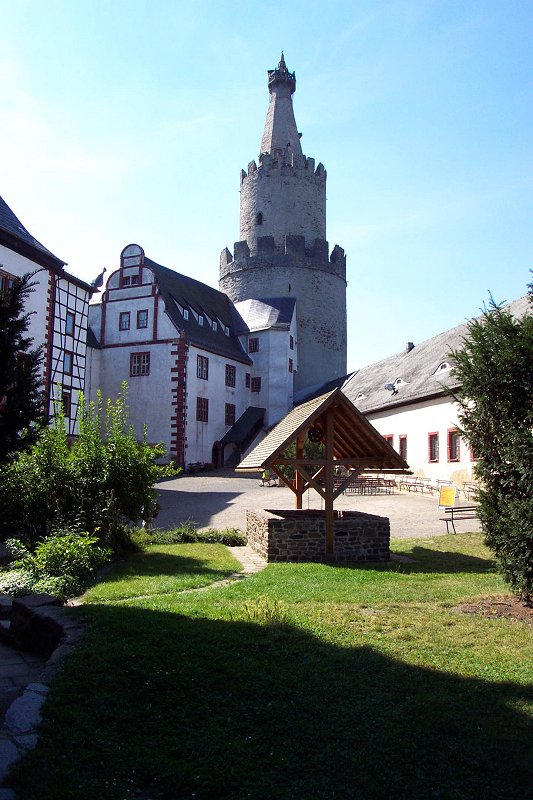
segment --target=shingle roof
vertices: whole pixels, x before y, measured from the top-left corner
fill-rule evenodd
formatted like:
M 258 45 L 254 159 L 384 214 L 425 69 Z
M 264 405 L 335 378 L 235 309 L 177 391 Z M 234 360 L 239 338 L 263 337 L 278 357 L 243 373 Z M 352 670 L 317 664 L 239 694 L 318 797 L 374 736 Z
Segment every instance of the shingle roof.
M 1 196 L 0 199 L 0 230 L 28 248 L 53 261 L 56 267 L 63 267 L 65 263 L 59 259 L 30 234 L 13 212 Z
M 230 300 L 225 294 L 209 286 L 156 263 L 145 256 L 145 265 L 153 271 L 162 296 L 164 300 L 166 310 L 171 320 L 177 328 L 185 331 L 188 342 L 208 351 L 251 365 L 251 360 L 244 350 L 236 334 Z M 213 330 L 206 319 L 203 325 L 199 325 L 193 314 L 189 314 L 189 319 L 185 321 L 177 304 L 192 309 L 196 314 L 206 316 L 217 323 L 217 331 Z M 229 336 L 225 333 L 221 325 L 229 328 Z
M 265 408 L 249 406 L 245 411 L 221 439 L 220 443 L 225 445 L 230 443 L 241 444 L 245 441 L 254 427 L 263 420 L 266 412 Z
M 288 329 L 292 321 L 296 302 L 294 298 L 271 298 L 249 299 L 235 303 L 235 307 L 244 324 L 237 329 L 239 333 L 277 328 Z
M 352 466 L 362 465 L 368 470 L 393 470 L 402 471 L 410 469 L 407 464 L 355 407 L 339 388 L 296 407 L 282 420 L 273 429 L 239 465 L 237 469 L 241 471 L 255 471 L 275 463 L 300 433 L 319 421 L 324 413 L 331 408 L 335 411 L 334 422 L 333 447 L 335 459 L 349 459 Z
M 411 350 L 396 354 L 376 363 L 364 367 L 348 376 L 342 385 L 342 390 L 351 401 L 365 414 L 427 399 L 431 397 L 441 396 L 447 393 L 446 388 L 454 389 L 458 388 L 458 383 L 449 369 L 438 369 L 444 364 L 454 365 L 449 356 L 450 351 L 461 348 L 464 339 L 468 332 L 468 323 L 464 323 L 415 345 Z M 516 317 L 521 317 L 530 311 L 528 295 L 503 306 Z M 384 388 L 388 384 L 394 384 L 395 392 Z

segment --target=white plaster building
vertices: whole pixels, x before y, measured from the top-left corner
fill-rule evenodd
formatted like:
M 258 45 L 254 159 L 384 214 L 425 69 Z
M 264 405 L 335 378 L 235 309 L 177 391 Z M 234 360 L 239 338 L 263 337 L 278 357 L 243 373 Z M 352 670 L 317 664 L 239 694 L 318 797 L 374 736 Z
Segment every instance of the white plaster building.
M 89 299 L 94 290 L 89 285 L 65 271 L 65 263 L 54 255 L 32 236 L 0 196 L 0 297 L 15 276 L 19 277 L 27 273 L 35 273 L 33 281 L 36 285 L 28 300 L 27 309 L 31 313 L 29 334 L 34 340 L 35 345 L 43 345 L 44 351 L 42 370 L 46 407 L 49 414 L 53 413 L 54 399 L 58 393 L 62 400 L 68 433 L 72 435 L 76 433 L 76 417 L 79 392 L 84 389 L 86 368 L 86 347 Z
M 128 381 L 130 417 L 139 438 L 146 424 L 150 442 L 163 441 L 170 458 L 181 464 L 212 462 L 216 443 L 249 405 L 250 389 L 246 384 L 252 362 L 236 334 L 233 310 L 227 297 L 217 290 L 160 265 L 146 257 L 141 246 L 133 244 L 126 247 L 121 254 L 120 267 L 109 276 L 101 302 L 90 307 L 90 327 L 95 340 L 92 345 L 89 395 L 93 400 L 99 388 L 104 396 L 116 397 L 123 381 Z
M 332 383 L 341 386 L 343 391 L 372 424 L 406 460 L 415 474 L 421 478 L 451 480 L 458 484 L 472 480 L 472 472 L 475 461 L 473 454 L 457 432 L 458 422 L 457 405 L 448 393 L 448 388 L 457 394 L 461 388 L 452 378 L 450 352 L 461 348 L 463 339 L 467 334 L 466 322 L 418 344 L 407 343 L 404 351 L 365 367 Z M 527 295 L 505 306 L 518 319 L 531 311 Z M 297 397 L 297 402 L 322 394 L 331 383 L 316 389 L 309 395 Z

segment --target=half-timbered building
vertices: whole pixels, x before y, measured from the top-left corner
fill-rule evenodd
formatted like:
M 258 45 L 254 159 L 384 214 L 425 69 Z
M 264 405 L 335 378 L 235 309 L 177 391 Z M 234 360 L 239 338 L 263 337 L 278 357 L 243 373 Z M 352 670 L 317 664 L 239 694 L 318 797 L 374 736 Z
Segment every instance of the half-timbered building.
M 64 263 L 33 237 L 4 200 L 0 196 L 0 292 L 8 289 L 14 278 L 29 273 L 33 274 L 34 290 L 28 299 L 27 310 L 31 313 L 29 334 L 37 345 L 43 345 L 42 375 L 44 387 L 46 409 L 52 416 L 55 401 L 62 401 L 68 434 L 75 435 L 79 392 L 84 390 L 86 370 L 86 348 L 89 300 L 93 290 L 91 286 L 67 272 Z

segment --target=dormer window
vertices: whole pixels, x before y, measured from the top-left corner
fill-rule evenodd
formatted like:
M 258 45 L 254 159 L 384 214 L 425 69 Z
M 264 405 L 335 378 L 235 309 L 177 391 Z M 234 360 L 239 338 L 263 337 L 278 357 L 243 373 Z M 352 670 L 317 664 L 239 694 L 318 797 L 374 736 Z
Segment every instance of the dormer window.
M 205 325 L 204 324 L 204 317 L 201 315 L 199 315 L 198 318 L 198 324 L 201 326 Z
M 214 321 L 212 323 L 212 330 L 215 332 L 217 332 L 217 327 L 218 329 L 217 323 L 218 322 Z
M 397 386 L 401 386 L 406 384 L 406 381 L 404 380 L 400 377 L 399 377 L 395 380 L 394 384 L 397 388 Z
M 451 369 L 451 365 L 449 362 L 445 361 L 438 366 L 436 372 L 435 370 L 435 374 L 437 374 L 441 372 L 447 371 Z
M 182 312 L 184 321 L 188 321 L 189 317 L 189 313 L 188 309 L 183 309 Z
M 362 392 L 359 392 L 356 397 L 355 399 L 356 401 L 366 399 L 367 396 Z

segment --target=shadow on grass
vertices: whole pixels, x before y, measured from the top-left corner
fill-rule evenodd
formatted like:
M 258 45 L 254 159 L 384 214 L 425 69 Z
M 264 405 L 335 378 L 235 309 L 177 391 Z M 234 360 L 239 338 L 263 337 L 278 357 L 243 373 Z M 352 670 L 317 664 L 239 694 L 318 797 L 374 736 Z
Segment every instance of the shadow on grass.
M 404 573 L 490 573 L 495 571 L 496 567 L 494 560 L 490 558 L 483 558 L 458 552 L 448 551 L 441 551 L 414 545 L 409 551 L 402 551 L 401 555 L 414 559 L 414 563 L 396 563 L 397 571 Z
M 401 663 L 364 646 L 350 649 L 332 645 L 298 629 L 262 627 L 243 621 L 220 621 L 133 608 L 93 606 L 82 609 L 91 626 L 85 642 L 67 663 L 46 704 L 41 736 L 36 750 L 23 761 L 16 783 L 17 796 L 26 800 L 185 800 L 245 800 L 314 800 L 336 798 L 425 800 L 429 797 L 450 800 L 496 800 L 528 796 L 533 778 L 533 724 L 520 707 L 533 701 L 533 688 L 461 677 Z
M 214 569 L 206 567 L 203 560 L 179 555 L 155 552 L 150 548 L 143 552 L 129 556 L 127 560 L 113 566 L 105 575 L 105 583 L 111 583 L 134 577 L 177 576 L 181 578 L 190 574 L 208 577 L 214 580 L 226 576 L 231 572 L 227 569 Z
M 495 562 L 491 559 L 487 559 L 458 552 L 448 551 L 440 551 L 419 546 L 414 546 L 410 551 L 401 551 L 398 555 L 413 559 L 412 563 L 392 560 L 388 562 L 323 562 L 335 569 L 363 570 L 395 572 L 405 574 L 418 574 L 475 573 L 493 573 L 496 569 Z M 301 563 L 317 563 L 315 562 L 297 562 Z M 391 554 L 395 553 L 393 548 Z

